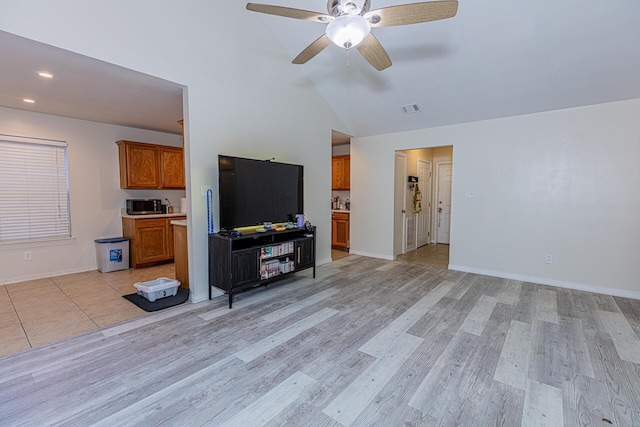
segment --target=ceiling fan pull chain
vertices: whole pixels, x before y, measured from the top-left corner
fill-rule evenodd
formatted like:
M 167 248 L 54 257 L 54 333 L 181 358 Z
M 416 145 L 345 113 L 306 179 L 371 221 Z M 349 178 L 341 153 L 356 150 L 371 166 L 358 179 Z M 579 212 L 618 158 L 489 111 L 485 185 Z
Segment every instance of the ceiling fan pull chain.
M 349 69 L 350 67 L 350 49 L 348 48 L 346 48 L 346 68 Z

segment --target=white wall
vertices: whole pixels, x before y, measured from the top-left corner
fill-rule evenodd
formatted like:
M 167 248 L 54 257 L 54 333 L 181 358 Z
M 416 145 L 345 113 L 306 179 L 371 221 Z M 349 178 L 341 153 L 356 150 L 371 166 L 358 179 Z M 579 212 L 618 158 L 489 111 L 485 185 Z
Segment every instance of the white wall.
M 76 0 L 53 3 L 43 0 L 16 2 L 1 0 L 0 29 L 175 82 L 187 87 L 188 97 L 185 104 L 185 143 L 187 177 L 190 271 L 192 299 L 199 300 L 207 297 L 208 282 L 206 205 L 200 187 L 209 184 L 217 191 L 217 154 L 224 154 L 258 158 L 276 157 L 278 161 L 303 164 L 305 168 L 305 216 L 318 226 L 317 262 L 330 261 L 330 252 L 331 130 L 350 133 L 297 66 L 291 65 L 289 56 L 271 34 L 260 15 L 247 12 L 243 2 L 205 2 L 131 1 L 91 2 Z M 220 214 L 214 205 L 215 218 Z
M 185 190 L 120 190 L 117 141 L 122 139 L 176 146 L 182 145 L 181 136 L 176 135 L 97 123 L 0 107 L 0 133 L 12 135 L 67 141 L 72 241 L 62 246 L 36 244 L 0 244 L 0 284 L 12 283 L 38 278 L 96 269 L 95 238 L 122 236 L 121 211 L 127 198 L 168 198 L 174 204 L 179 204 L 179 199 L 185 195 Z M 24 261 L 24 251 L 32 251 L 32 261 Z
M 387 258 L 393 255 L 393 182 L 394 150 L 453 145 L 453 179 L 450 266 L 455 269 L 640 298 L 640 281 L 637 274 L 638 255 L 640 251 L 640 192 L 637 187 L 640 180 L 640 99 L 410 132 L 353 139 L 351 145 L 352 197 L 360 202 L 352 207 L 351 251 Z M 467 190 L 477 190 L 478 198 L 464 198 Z M 553 264 L 545 264 L 545 254 L 553 254 Z

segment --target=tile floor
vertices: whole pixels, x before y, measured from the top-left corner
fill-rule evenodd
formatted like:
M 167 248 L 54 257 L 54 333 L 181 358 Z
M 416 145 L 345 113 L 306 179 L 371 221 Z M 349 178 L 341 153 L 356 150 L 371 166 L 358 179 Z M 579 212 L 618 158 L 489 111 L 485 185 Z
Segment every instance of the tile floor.
M 66 275 L 0 286 L 0 356 L 15 353 L 73 336 L 85 332 L 142 316 L 148 314 L 121 296 L 135 292 L 134 283 L 151 280 L 161 277 L 175 278 L 175 264 L 165 264 L 143 269 L 133 269 L 103 273 L 96 271 Z
M 436 266 L 443 268 L 448 268 L 449 260 L 449 244 L 430 244 L 422 246 L 415 250 L 407 253 L 403 255 L 399 255 L 398 258 L 400 260 L 422 264 Z

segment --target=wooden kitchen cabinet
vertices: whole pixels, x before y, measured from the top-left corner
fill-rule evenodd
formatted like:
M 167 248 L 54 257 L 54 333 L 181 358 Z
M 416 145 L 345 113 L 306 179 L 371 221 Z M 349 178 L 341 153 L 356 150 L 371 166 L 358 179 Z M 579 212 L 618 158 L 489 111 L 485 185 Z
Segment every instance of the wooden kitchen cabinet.
M 168 188 L 180 189 L 184 189 L 185 187 L 184 158 L 183 149 L 178 147 L 159 146 L 161 171 L 160 177 L 161 181 L 161 188 L 170 189 Z
M 128 189 L 185 189 L 184 170 L 184 153 L 182 148 L 122 140 L 116 142 L 119 148 L 120 187 Z
M 134 242 L 136 255 L 135 256 L 135 265 L 150 262 L 163 261 L 169 258 L 169 254 L 167 245 L 168 239 L 168 230 L 166 226 L 166 220 L 162 219 L 150 219 L 146 220 L 137 220 L 135 223 L 135 233 Z
M 350 190 L 350 155 L 343 155 L 341 156 L 332 156 L 332 190 Z
M 174 239 L 173 226 L 169 223 L 174 220 L 185 220 L 187 217 L 170 217 L 166 218 L 122 218 L 123 226 L 123 236 L 130 239 L 130 248 L 129 248 L 131 268 L 137 268 L 161 262 L 173 260 L 174 252 Z
M 174 243 L 176 226 L 170 223 L 173 221 L 186 220 L 186 217 L 171 217 L 167 219 L 168 238 L 169 246 L 169 256 L 172 260 L 174 257 L 174 251 L 175 247 Z
M 335 213 L 335 211 L 332 215 L 332 247 L 339 249 L 348 249 L 349 245 L 349 213 Z
M 155 145 L 135 143 L 127 141 L 118 141 L 119 151 L 120 180 L 121 188 L 158 188 L 159 180 L 159 170 L 157 158 L 157 149 Z
M 174 251 L 175 271 L 176 279 L 181 282 L 180 288 L 189 289 L 188 253 L 188 246 L 187 227 L 182 225 L 172 225 L 174 232 Z M 170 222 L 175 221 L 173 218 Z
M 172 259 L 174 258 L 175 246 L 175 226 L 171 224 L 171 221 L 176 220 L 175 218 L 172 218 L 167 220 L 167 231 L 168 253 L 168 257 Z M 182 219 L 184 218 L 180 218 L 178 219 Z

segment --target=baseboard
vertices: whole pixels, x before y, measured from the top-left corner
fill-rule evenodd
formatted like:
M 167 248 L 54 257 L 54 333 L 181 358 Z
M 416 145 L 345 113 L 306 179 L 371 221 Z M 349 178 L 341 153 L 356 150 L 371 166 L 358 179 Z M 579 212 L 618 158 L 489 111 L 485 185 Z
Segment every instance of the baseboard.
M 196 303 L 209 300 L 208 292 L 207 292 L 205 287 L 205 291 L 201 293 L 195 294 L 192 291 L 189 298 L 189 302 Z M 211 287 L 211 291 L 212 299 L 215 299 L 216 297 L 223 296 L 226 298 L 225 293 L 221 290 L 215 287 Z
M 389 260 L 393 260 L 396 258 L 395 257 L 387 255 L 380 254 L 361 251 L 350 249 L 350 254 L 360 255 L 363 256 L 381 259 Z
M 596 293 L 605 295 L 622 297 L 640 300 L 640 293 L 612 288 L 603 287 L 553 279 L 536 277 L 483 269 L 449 264 L 448 267 L 451 270 L 466 272 L 496 277 L 553 286 L 581 291 Z
M 319 266 L 333 262 L 332 261 L 331 257 L 323 259 L 322 260 L 316 261 L 316 266 Z

